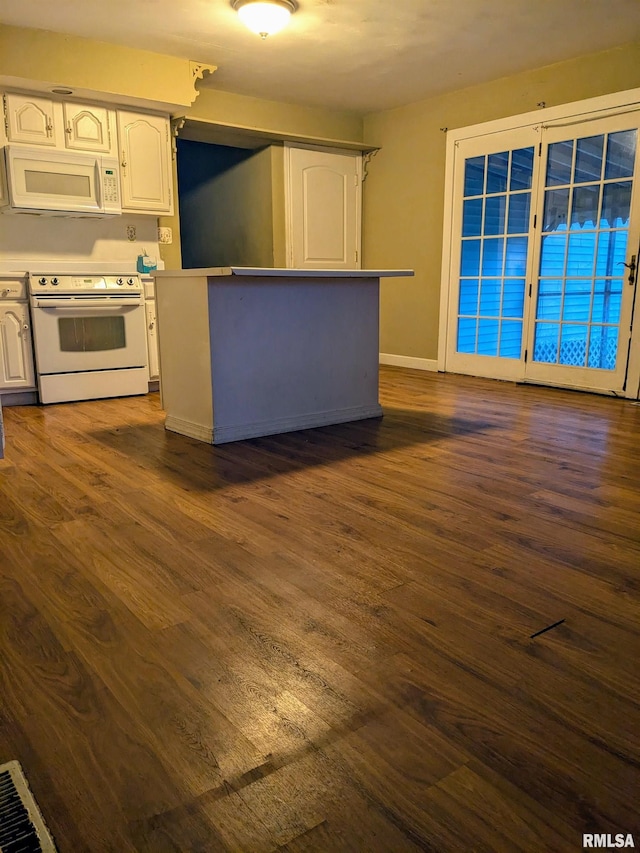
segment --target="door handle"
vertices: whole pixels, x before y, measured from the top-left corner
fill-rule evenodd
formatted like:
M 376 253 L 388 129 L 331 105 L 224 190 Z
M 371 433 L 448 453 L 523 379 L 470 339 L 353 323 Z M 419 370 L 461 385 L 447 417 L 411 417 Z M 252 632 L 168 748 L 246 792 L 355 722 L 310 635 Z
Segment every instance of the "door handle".
M 636 259 L 637 256 L 635 254 L 631 256 L 631 263 L 621 262 L 618 263 L 622 265 L 629 270 L 628 280 L 628 284 L 632 287 L 635 283 L 636 273 L 637 268 Z

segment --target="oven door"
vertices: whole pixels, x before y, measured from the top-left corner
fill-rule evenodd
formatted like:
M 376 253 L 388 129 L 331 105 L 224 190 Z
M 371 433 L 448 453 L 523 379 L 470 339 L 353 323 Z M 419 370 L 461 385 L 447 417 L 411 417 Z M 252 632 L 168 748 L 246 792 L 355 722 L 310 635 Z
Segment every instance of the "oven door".
M 61 298 L 45 302 L 39 298 L 32 308 L 35 350 L 38 373 L 42 375 L 142 367 L 147 366 L 145 311 L 141 299 L 129 304 L 107 299 L 78 300 Z

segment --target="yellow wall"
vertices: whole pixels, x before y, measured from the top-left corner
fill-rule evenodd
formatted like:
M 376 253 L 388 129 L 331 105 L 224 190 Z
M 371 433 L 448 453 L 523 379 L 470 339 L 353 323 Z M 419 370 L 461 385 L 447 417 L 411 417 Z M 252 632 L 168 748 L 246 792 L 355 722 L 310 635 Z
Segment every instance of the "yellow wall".
M 189 60 L 106 43 L 95 40 L 41 30 L 13 27 L 0 24 L 0 79 L 4 85 L 29 89 L 35 84 L 40 88 L 51 86 L 71 88 L 77 93 L 95 92 L 101 99 L 110 98 L 116 103 L 128 104 L 148 101 L 174 105 L 176 109 L 189 107 L 196 96 L 193 77 Z
M 383 280 L 381 302 L 381 352 L 435 360 L 437 352 L 442 244 L 446 134 L 439 129 L 462 127 L 534 110 L 540 101 L 552 106 L 640 86 L 640 44 L 632 44 L 459 91 L 400 108 L 370 115 L 365 118 L 364 142 L 383 147 L 372 160 L 364 187 L 363 265 L 370 268 L 414 268 L 415 278 Z
M 353 112 L 346 112 L 284 103 L 273 100 L 265 100 L 219 91 L 201 86 L 198 99 L 187 113 L 189 117 L 221 122 L 238 126 L 298 135 L 358 142 L 362 141 L 363 121 L 361 116 Z M 207 85 L 215 86 L 215 78 L 211 78 Z

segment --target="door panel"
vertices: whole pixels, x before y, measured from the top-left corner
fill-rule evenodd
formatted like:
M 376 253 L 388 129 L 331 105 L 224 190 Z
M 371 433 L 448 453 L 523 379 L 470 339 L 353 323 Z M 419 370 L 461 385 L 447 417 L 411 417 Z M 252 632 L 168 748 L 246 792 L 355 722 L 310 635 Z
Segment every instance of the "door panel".
M 34 97 L 13 93 L 6 93 L 7 124 L 8 141 L 51 146 L 56 146 L 58 130 L 55 124 L 53 101 L 46 98 Z
M 21 303 L 0 303 L 0 388 L 7 389 L 32 387 L 35 383 L 29 326 L 29 308 L 27 304 Z
M 637 169 L 637 139 L 640 114 L 627 114 L 622 116 L 571 125 L 544 128 L 541 171 L 543 187 L 540 194 L 538 216 L 541 227 L 537 248 L 537 272 L 534 281 L 525 379 L 593 390 L 620 392 L 624 389 L 635 286 L 629 286 L 626 271 L 630 229 L 637 246 L 638 213 L 633 211 L 633 184 Z
M 537 163 L 535 154 L 539 141 L 539 131 L 532 129 L 461 142 L 456 153 L 454 199 L 453 245 L 459 248 L 452 252 L 450 301 L 446 370 L 503 378 L 519 378 L 523 371 L 522 361 L 525 300 L 529 271 L 531 210 Z
M 361 154 L 352 152 L 330 152 L 322 150 L 290 147 L 288 160 L 289 176 L 288 211 L 288 264 L 294 268 L 359 269 L 361 202 Z
M 92 151 L 110 153 L 115 153 L 115 148 L 112 149 L 109 124 L 110 118 L 110 111 L 106 108 L 92 105 L 86 106 L 79 104 L 63 103 L 65 126 L 65 143 L 67 148 L 86 151 Z
M 169 120 L 163 116 L 130 113 L 120 110 L 117 116 L 121 155 L 122 205 L 124 210 L 171 213 L 171 172 L 169 134 Z

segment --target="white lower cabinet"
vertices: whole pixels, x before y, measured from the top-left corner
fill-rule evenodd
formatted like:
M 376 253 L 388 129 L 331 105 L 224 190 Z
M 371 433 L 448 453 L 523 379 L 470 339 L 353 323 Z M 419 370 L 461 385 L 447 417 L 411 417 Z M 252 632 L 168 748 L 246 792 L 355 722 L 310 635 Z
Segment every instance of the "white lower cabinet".
M 8 301 L 4 302 L 0 300 L 0 391 L 29 389 L 35 387 L 35 377 L 29 311 L 28 303 Z

